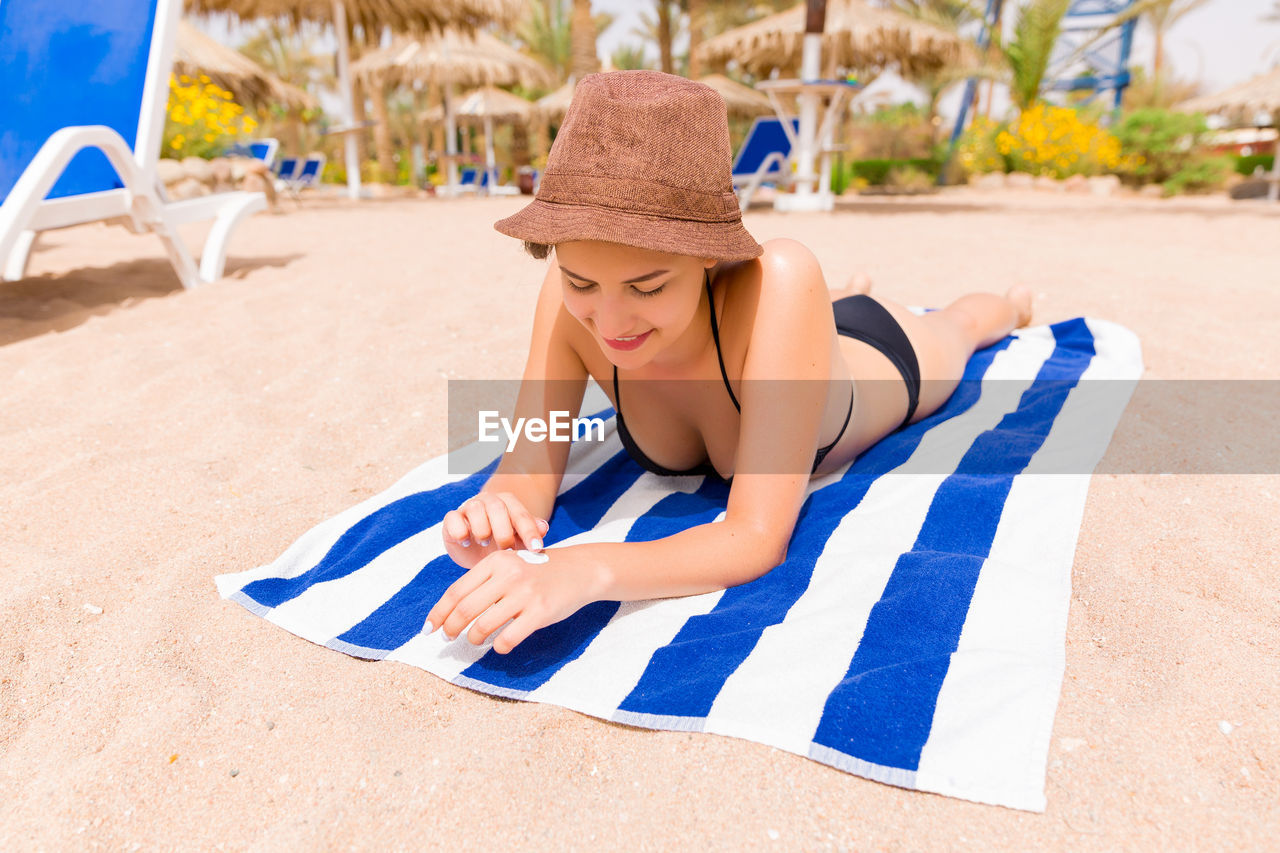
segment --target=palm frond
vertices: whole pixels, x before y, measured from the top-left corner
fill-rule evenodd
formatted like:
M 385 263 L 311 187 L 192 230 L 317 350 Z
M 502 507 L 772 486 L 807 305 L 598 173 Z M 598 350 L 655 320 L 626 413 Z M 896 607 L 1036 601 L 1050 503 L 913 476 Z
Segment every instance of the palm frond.
M 1014 27 L 1013 39 L 1000 45 L 1011 72 L 1010 94 L 1019 109 L 1026 109 L 1036 101 L 1061 30 L 1061 24 L 1070 4 L 1070 0 L 1031 0 L 1020 12 Z

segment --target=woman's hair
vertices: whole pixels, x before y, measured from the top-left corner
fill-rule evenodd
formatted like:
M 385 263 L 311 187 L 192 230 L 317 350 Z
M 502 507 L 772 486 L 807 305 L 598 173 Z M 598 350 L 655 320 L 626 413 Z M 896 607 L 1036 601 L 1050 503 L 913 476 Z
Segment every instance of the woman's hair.
M 523 246 L 526 252 L 536 259 L 543 260 L 548 257 L 553 247 L 548 244 L 527 241 L 523 241 Z

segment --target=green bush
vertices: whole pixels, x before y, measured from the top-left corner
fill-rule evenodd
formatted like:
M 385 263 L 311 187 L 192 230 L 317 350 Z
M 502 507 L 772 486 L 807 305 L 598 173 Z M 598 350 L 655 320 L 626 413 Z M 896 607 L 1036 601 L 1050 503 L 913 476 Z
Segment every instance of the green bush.
M 1235 159 L 1235 171 L 1247 177 L 1252 175 L 1257 167 L 1261 166 L 1264 172 L 1270 172 L 1274 165 L 1274 154 L 1261 154 L 1257 155 L 1238 155 Z
M 1221 186 L 1232 167 L 1231 158 L 1227 156 L 1200 157 L 1192 161 L 1163 182 L 1164 196 L 1171 196 L 1186 192 L 1202 192 L 1211 191 Z
M 1144 108 L 1127 114 L 1110 130 L 1121 142 L 1122 164 L 1118 171 L 1132 183 L 1164 183 L 1180 172 L 1197 164 L 1204 156 L 1196 149 L 1200 139 L 1208 130 L 1203 114 L 1182 113 L 1158 108 Z
M 893 188 L 911 193 L 928 192 L 934 190 L 936 176 L 912 165 L 895 166 L 886 177 L 886 185 Z
M 891 173 L 896 169 L 913 169 L 935 180 L 942 165 L 939 161 L 929 158 L 914 158 L 901 160 L 885 159 L 873 159 L 856 161 L 846 164 L 841 177 L 841 187 L 846 186 L 855 179 L 860 179 L 869 185 L 876 186 L 887 185 Z

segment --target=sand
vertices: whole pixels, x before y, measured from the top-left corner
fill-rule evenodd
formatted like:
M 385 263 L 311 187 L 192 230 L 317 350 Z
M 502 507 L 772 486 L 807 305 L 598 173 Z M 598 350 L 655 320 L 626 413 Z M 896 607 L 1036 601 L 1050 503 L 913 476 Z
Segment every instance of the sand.
M 634 848 L 1215 850 L 1269 848 L 1280 829 L 1280 607 L 1276 586 L 1280 476 L 1097 474 L 1092 481 L 1073 571 L 1066 674 L 1049 756 L 1046 814 L 1021 812 L 875 784 L 787 752 L 727 737 L 630 729 L 556 707 L 491 698 L 398 663 L 361 661 L 307 642 L 218 597 L 212 577 L 269 563 L 310 526 L 379 491 L 446 446 L 445 378 L 519 377 L 541 268 L 489 225 L 522 204 L 508 199 L 285 203 L 286 214 L 256 216 L 233 237 L 226 280 L 183 292 L 154 238 L 94 225 L 47 234 L 24 282 L 0 284 L 0 745 L 0 849 Z M 865 269 L 883 296 L 933 306 L 969 290 L 1032 285 L 1038 321 L 1085 315 L 1118 321 L 1140 334 L 1151 379 L 1280 378 L 1280 208 L 1215 198 L 1170 201 L 956 191 L 927 197 L 844 199 L 835 215 L 748 213 L 756 237 L 794 236 L 814 248 L 833 287 Z

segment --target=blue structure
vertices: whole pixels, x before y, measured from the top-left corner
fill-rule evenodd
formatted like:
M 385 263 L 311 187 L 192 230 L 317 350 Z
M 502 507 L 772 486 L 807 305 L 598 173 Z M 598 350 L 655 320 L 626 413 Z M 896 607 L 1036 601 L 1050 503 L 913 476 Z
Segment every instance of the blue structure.
M 1073 0 L 1062 20 L 1061 31 L 1042 87 L 1055 91 L 1089 92 L 1083 102 L 1088 103 L 1103 92 L 1113 92 L 1113 110 L 1119 110 L 1123 94 L 1131 79 L 1128 64 L 1137 15 L 1116 26 L 1116 20 L 1135 5 L 1136 0 Z M 965 127 L 977 84 L 976 77 L 967 81 L 957 120 L 949 139 L 952 152 Z M 976 43 L 984 50 L 990 42 L 990 31 L 994 21 L 1000 21 L 1004 0 L 987 0 L 982 28 Z M 943 169 L 938 180 L 940 184 L 947 170 Z
M 1133 16 L 1118 26 L 1114 25 L 1117 17 L 1130 10 L 1136 0 L 1074 0 L 1063 20 L 1062 28 L 1046 78 L 1045 87 L 1055 91 L 1087 92 L 1086 103 L 1104 93 L 1112 93 L 1112 108 L 1119 110 L 1124 90 L 1131 80 L 1128 64 L 1137 17 Z

